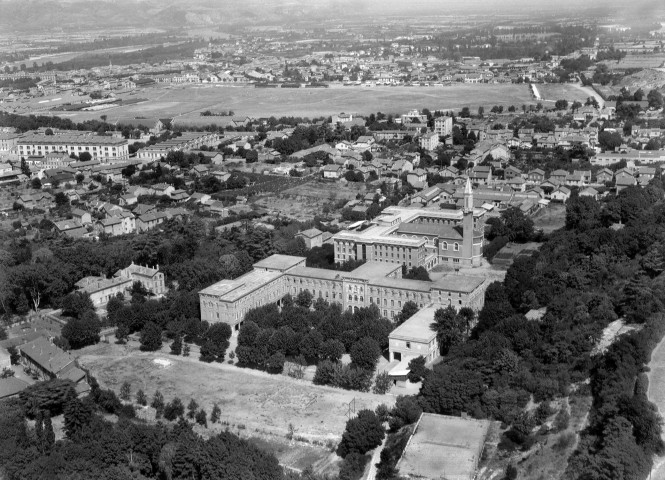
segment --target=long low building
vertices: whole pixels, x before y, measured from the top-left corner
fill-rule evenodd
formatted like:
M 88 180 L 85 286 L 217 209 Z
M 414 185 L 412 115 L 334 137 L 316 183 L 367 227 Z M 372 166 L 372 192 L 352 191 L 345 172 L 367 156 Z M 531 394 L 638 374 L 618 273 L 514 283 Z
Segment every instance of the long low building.
M 305 257 L 273 255 L 253 265 L 254 270 L 236 279 L 220 281 L 199 292 L 201 312 L 201 319 L 211 323 L 226 322 L 234 331 L 238 331 L 246 313 L 251 309 L 273 303 L 280 305 L 285 294 L 296 295 L 305 290 L 309 291 L 316 299 L 320 298 L 330 303 L 339 303 L 344 308 L 352 311 L 375 304 L 385 318 L 392 319 L 398 315 L 406 302 L 413 301 L 421 308 L 431 305 L 446 306 L 451 305 L 457 309 L 468 306 L 475 310 L 482 309 L 487 281 L 481 277 L 450 274 L 435 281 L 426 281 L 403 279 L 401 264 L 392 263 L 368 262 L 350 272 L 305 267 Z
M 103 163 L 121 162 L 129 160 L 128 141 L 122 138 L 98 135 L 88 132 L 82 133 L 73 132 L 65 134 L 49 135 L 39 133 L 28 133 L 16 141 L 15 150 L 18 155 L 22 157 L 47 155 L 56 152 L 63 152 L 68 155 L 73 154 L 78 156 L 85 152 L 89 153 L 93 160 L 97 160 Z
M 629 163 L 651 164 L 665 162 L 665 151 L 661 150 L 631 150 L 624 153 L 612 152 L 599 153 L 589 159 L 592 165 L 605 166 L 609 166 L 618 163 L 623 160 Z

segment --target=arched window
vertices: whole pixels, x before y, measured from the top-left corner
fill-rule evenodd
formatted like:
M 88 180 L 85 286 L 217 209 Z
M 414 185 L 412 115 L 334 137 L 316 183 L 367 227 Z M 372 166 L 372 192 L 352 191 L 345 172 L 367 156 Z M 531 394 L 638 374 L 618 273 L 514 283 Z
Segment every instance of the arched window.
M 454 245 L 454 251 L 459 251 L 459 243 L 455 242 Z
M 358 301 L 358 297 L 356 294 L 354 297 L 354 301 L 358 302 L 356 301 Z
M 443 243 L 442 241 L 442 249 L 444 250 L 448 250 L 448 243 L 444 241 Z

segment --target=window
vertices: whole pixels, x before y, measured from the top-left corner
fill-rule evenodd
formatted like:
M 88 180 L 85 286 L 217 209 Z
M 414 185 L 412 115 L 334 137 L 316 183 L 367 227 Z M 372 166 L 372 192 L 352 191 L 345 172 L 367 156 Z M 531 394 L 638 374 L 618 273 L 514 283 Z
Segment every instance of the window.
M 411 348 L 411 344 L 410 342 L 406 342 L 406 348 L 410 348 L 409 349 Z
M 459 251 L 459 243 L 455 242 L 454 245 L 454 251 Z

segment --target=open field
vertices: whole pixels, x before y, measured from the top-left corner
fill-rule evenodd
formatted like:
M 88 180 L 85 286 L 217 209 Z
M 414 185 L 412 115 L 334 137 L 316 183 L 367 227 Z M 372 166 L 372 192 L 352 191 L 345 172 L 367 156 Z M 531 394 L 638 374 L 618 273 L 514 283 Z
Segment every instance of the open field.
M 226 117 L 201 117 L 199 112 L 208 111 L 233 110 L 236 116 L 243 115 L 254 117 L 277 116 L 304 116 L 311 117 L 326 116 L 341 112 L 364 114 L 380 111 L 388 113 L 400 113 L 414 108 L 451 109 L 469 106 L 473 112 L 480 106 L 535 104 L 527 84 L 456 84 L 442 87 L 348 87 L 338 86 L 322 89 L 289 88 L 283 89 L 258 89 L 251 87 L 218 86 L 210 85 L 181 85 L 157 86 L 140 90 L 136 95 L 150 100 L 139 104 L 123 106 L 103 111 L 111 122 L 121 119 L 130 120 L 139 117 L 177 117 L 176 123 L 203 125 L 214 123 L 225 123 Z M 99 112 L 73 112 L 60 115 L 76 121 L 99 117 Z M 574 85 L 561 85 L 571 93 L 562 92 L 566 98 L 579 90 Z
M 214 403 L 218 403 L 222 411 L 221 420 L 236 425 L 242 425 L 249 436 L 258 432 L 284 438 L 289 431 L 289 425 L 293 425 L 294 435 L 318 442 L 339 441 L 346 423 L 349 403 L 355 398 L 356 411 L 363 408 L 375 409 L 379 404 L 384 403 L 390 406 L 394 401 L 394 397 L 317 386 L 305 381 L 293 379 L 284 375 L 271 375 L 264 372 L 240 368 L 227 364 L 206 364 L 193 357 L 171 356 L 164 352 L 145 353 L 139 351 L 137 341 L 127 345 L 101 344 L 81 350 L 80 363 L 90 369 L 101 385 L 119 392 L 120 387 L 125 380 L 131 384 L 134 392 L 141 388 L 151 397 L 157 389 L 161 391 L 167 401 L 179 396 L 185 404 L 193 397 L 206 411 L 211 412 Z
M 602 63 L 606 64 L 609 70 L 620 69 L 645 68 L 655 68 L 663 66 L 665 63 L 665 54 L 653 54 L 651 55 L 627 55 L 619 61 L 603 61 Z
M 279 196 L 271 195 L 254 197 L 253 204 L 265 208 L 271 213 L 302 221 L 312 220 L 317 215 L 321 215 L 323 206 L 327 203 L 333 203 L 343 199 L 348 201 L 356 198 L 357 193 L 365 194 L 366 190 L 365 183 L 350 183 L 345 186 L 330 182 L 320 182 L 316 181 L 304 184 L 284 191 Z
M 564 204 L 558 203 L 550 203 L 549 206 L 538 211 L 532 218 L 534 222 L 534 227 L 542 229 L 545 235 L 563 227 L 565 223 L 566 208 Z
M 550 107 L 549 103 L 554 103 L 558 100 L 562 99 L 567 100 L 571 105 L 575 100 L 584 103 L 591 94 L 580 88 L 578 88 L 572 84 L 538 84 L 537 87 L 543 99 L 544 105 L 549 108 Z

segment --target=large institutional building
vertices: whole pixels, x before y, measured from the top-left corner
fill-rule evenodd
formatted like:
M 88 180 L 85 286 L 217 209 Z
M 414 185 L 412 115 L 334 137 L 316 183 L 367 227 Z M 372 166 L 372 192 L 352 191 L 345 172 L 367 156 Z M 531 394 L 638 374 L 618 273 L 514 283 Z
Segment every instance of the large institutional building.
M 17 140 L 14 148 L 17 154 L 22 157 L 35 156 L 44 156 L 57 152 L 63 152 L 68 155 L 73 154 L 78 156 L 84 152 L 88 152 L 93 160 L 97 160 L 103 163 L 115 163 L 129 160 L 128 143 L 127 139 L 108 136 L 95 135 L 88 132 L 83 133 L 69 132 L 64 134 L 48 135 L 41 133 L 28 133 Z
M 335 263 L 343 263 L 349 260 L 363 260 L 374 262 L 404 265 L 408 268 L 423 266 L 428 270 L 441 263 L 464 266 L 477 266 L 481 264 L 484 234 L 485 210 L 473 208 L 473 193 L 468 179 L 464 192 L 464 210 L 437 210 L 394 207 L 389 207 L 374 221 L 374 225 L 362 231 L 343 231 L 333 236 Z
M 386 318 L 392 319 L 400 312 L 407 301 L 413 301 L 421 308 L 430 305 L 444 306 L 452 305 L 457 309 L 467 306 L 477 310 L 482 309 L 487 282 L 481 277 L 449 274 L 435 281 L 426 281 L 402 279 L 402 263 L 370 261 L 350 272 L 305 267 L 305 257 L 274 255 L 254 264 L 254 270 L 234 280 L 223 280 L 199 292 L 201 312 L 201 319 L 211 323 L 226 322 L 234 331 L 238 330 L 248 310 L 272 303 L 281 304 L 281 299 L 287 294 L 295 295 L 307 289 L 316 299 L 321 298 L 331 303 L 339 303 L 346 309 L 353 311 L 359 308 L 375 304 Z

